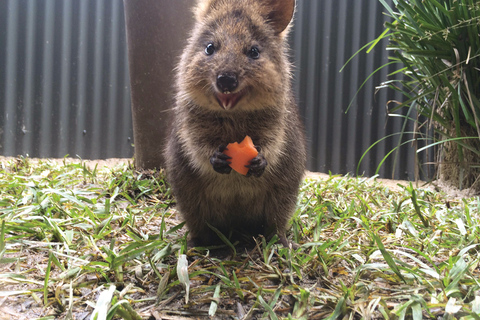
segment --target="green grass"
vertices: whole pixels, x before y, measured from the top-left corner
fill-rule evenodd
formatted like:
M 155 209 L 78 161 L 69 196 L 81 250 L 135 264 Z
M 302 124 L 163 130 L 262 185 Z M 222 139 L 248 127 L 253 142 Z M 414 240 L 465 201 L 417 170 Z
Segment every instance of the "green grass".
M 232 253 L 222 258 L 207 250 L 186 250 L 186 233 L 162 174 L 157 172 L 136 172 L 129 166 L 90 169 L 83 163 L 64 163 L 17 159 L 2 163 L 0 169 L 0 306 L 19 319 L 138 319 L 185 318 L 250 319 L 259 318 L 282 319 L 421 319 L 442 317 L 446 319 L 480 319 L 480 215 L 480 198 L 453 199 L 444 194 L 406 186 L 392 190 L 371 179 L 332 176 L 325 180 L 307 179 L 301 190 L 297 210 L 288 237 L 302 245 L 296 250 L 282 247 L 265 239 L 257 239 L 257 247 L 247 249 L 236 247 L 236 255 L 228 245 L 223 251 Z

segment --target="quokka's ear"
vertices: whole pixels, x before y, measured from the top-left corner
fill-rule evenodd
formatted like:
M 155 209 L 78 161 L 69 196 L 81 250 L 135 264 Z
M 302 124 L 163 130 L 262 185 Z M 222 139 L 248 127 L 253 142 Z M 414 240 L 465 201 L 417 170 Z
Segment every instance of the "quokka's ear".
M 288 26 L 294 14 L 295 8 L 295 0 L 262 0 L 268 10 L 267 18 L 268 22 L 272 25 L 276 33 L 279 34 L 285 30 Z
M 222 0 L 197 0 L 197 4 L 194 10 L 195 17 L 197 21 L 201 21 L 211 10 L 217 7 Z
M 202 20 L 209 10 L 213 2 L 216 2 L 213 0 L 197 0 L 196 6 L 195 6 L 193 10 L 195 15 L 196 20 L 198 21 Z

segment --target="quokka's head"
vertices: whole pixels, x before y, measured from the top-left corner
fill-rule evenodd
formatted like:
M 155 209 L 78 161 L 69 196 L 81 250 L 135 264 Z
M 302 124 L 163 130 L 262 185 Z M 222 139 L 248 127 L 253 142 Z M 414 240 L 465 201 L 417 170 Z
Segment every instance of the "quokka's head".
M 177 97 L 184 103 L 214 110 L 229 112 L 240 110 L 251 110 L 280 106 L 289 90 L 290 70 L 286 50 L 285 40 L 295 8 L 295 0 L 200 0 L 195 12 L 196 20 L 195 26 L 178 68 Z

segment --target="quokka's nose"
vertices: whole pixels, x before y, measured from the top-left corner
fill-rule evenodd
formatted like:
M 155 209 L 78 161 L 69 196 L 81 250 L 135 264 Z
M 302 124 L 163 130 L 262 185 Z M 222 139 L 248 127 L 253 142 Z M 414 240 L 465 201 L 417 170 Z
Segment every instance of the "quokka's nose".
M 223 93 L 231 92 L 235 90 L 236 89 L 238 85 L 238 81 L 237 76 L 235 73 L 229 72 L 224 72 L 226 73 L 222 73 L 217 76 L 217 86 L 219 90 Z

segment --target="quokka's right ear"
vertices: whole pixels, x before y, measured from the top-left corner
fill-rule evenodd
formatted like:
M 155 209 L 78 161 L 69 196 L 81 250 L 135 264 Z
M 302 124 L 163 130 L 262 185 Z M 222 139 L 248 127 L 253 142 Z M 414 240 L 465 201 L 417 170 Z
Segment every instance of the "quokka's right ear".
M 295 0 L 260 0 L 260 2 L 263 2 L 268 13 L 266 17 L 268 22 L 272 25 L 276 33 L 279 34 L 286 30 L 290 23 L 293 17 L 295 9 Z
M 196 20 L 199 21 L 203 20 L 210 10 L 215 7 L 217 3 L 221 1 L 222 0 L 198 0 L 197 3 L 196 7 L 194 8 L 194 12 Z

